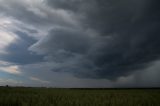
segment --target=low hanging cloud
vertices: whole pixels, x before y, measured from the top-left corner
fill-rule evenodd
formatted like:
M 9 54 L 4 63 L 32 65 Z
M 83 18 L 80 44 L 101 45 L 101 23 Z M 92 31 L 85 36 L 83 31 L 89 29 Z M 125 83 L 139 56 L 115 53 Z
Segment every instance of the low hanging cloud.
M 3 17 L 10 17 L 11 21 L 15 20 L 21 24 L 17 25 L 13 28 L 6 31 L 3 29 L 0 33 L 10 31 L 20 38 L 20 40 L 16 40 L 5 46 L 5 50 L 11 54 L 5 55 L 1 55 L 0 58 L 3 60 L 23 65 L 44 62 L 44 61 L 50 64 L 49 70 L 59 73 L 70 73 L 79 78 L 109 79 L 111 80 L 125 77 L 134 73 L 138 70 L 144 70 L 151 66 L 155 61 L 159 60 L 160 54 L 160 37 L 159 26 L 160 28 L 159 0 L 123 0 L 119 1 L 115 0 L 68 0 L 69 1 L 61 0 L 47 0 L 43 1 L 39 0 L 26 0 L 22 1 L 18 0 L 11 1 L 7 0 L 0 0 L 0 11 Z
M 48 35 L 30 47 L 30 50 L 34 51 L 38 53 L 46 55 L 45 59 L 49 61 L 56 62 L 61 66 L 53 67 L 53 71 L 62 72 L 69 72 L 73 74 L 78 77 L 91 78 L 98 78 L 115 79 L 121 76 L 126 76 L 134 72 L 134 71 L 144 69 L 150 66 L 153 61 L 159 60 L 160 54 L 160 48 L 159 50 L 160 42 L 160 34 L 159 30 L 160 24 L 160 18 L 158 5 L 159 1 L 144 0 L 140 1 L 136 0 L 124 0 L 120 1 L 112 0 L 100 0 L 102 1 L 94 0 L 90 1 L 79 0 L 75 1 L 71 0 L 67 2 L 63 0 L 58 1 L 52 0 L 48 0 L 47 2 L 49 6 L 53 9 L 60 9 L 71 12 L 71 14 L 74 14 L 78 23 L 80 23 L 78 27 L 60 27 L 56 29 L 51 30 Z

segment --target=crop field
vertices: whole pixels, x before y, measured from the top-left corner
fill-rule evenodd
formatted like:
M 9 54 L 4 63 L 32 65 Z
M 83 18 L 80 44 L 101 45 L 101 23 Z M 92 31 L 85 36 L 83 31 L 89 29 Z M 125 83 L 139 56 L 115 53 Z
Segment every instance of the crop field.
M 160 106 L 160 89 L 68 89 L 48 88 L 34 88 L 12 87 L 0 87 L 0 106 Z

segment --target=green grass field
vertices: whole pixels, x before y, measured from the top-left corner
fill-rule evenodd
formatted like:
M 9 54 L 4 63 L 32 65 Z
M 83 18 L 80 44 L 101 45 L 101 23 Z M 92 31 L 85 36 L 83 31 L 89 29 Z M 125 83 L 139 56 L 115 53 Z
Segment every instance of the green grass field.
M 160 106 L 160 89 L 63 89 L 43 88 L 19 88 L 1 87 L 0 90 L 0 106 Z

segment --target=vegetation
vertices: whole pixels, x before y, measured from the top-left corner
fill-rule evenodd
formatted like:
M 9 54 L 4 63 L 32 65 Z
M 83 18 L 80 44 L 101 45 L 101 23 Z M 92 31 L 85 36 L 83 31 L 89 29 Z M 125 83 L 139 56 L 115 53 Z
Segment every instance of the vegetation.
M 4 87 L 0 87 L 0 106 L 160 106 L 160 89 L 67 89 L 39 88 L 20 88 Z

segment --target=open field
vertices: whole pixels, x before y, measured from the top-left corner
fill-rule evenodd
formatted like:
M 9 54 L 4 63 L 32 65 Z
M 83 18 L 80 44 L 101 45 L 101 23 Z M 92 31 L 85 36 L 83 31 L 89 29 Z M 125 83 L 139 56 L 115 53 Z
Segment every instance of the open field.
M 0 106 L 160 106 L 160 89 L 64 89 L 44 88 L 22 88 L 0 87 Z

